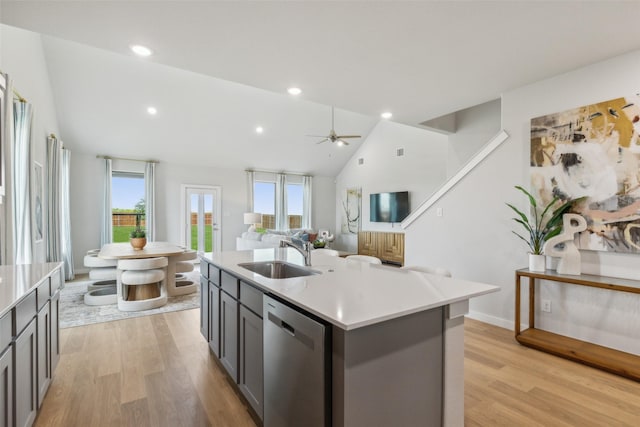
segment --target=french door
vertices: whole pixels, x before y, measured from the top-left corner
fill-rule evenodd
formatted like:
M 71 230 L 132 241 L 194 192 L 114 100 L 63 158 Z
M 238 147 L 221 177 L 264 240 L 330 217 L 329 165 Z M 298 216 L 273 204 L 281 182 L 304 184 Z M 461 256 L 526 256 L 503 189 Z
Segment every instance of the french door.
M 183 185 L 182 190 L 183 200 L 182 231 L 181 236 L 185 246 L 190 249 L 196 250 L 199 254 L 207 252 L 217 252 L 221 250 L 221 187 L 217 186 L 197 185 Z

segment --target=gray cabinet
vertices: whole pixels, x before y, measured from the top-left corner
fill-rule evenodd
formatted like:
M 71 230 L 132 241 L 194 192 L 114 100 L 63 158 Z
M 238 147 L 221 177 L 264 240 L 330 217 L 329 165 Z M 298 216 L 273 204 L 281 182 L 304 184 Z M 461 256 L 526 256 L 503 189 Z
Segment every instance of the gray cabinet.
M 223 365 L 234 382 L 238 383 L 238 304 L 237 300 L 229 295 L 225 292 L 220 292 L 220 360 Z
M 60 357 L 59 323 L 59 311 L 60 293 L 57 289 L 53 294 L 50 301 L 50 311 L 51 315 L 50 328 L 50 336 L 51 340 L 50 353 L 50 371 L 52 376 L 58 364 Z
M 209 311 L 208 316 L 209 328 L 209 346 L 210 348 L 216 356 L 220 357 L 220 295 L 221 291 L 217 286 L 212 283 L 209 283 L 208 302 L 208 307 Z
M 208 287 L 207 297 L 202 302 L 201 332 L 204 319 L 208 321 L 207 325 L 209 345 L 213 353 L 217 356 L 234 383 L 238 384 L 239 391 L 243 394 L 256 415 L 261 419 L 263 418 L 263 327 L 261 314 L 263 292 L 256 287 L 240 280 L 233 275 L 212 265 L 201 267 L 201 272 L 206 271 L 209 275 L 208 281 L 201 278 L 203 294 L 206 288 L 204 282 Z
M 254 313 L 246 307 L 241 304 L 239 318 L 239 333 L 240 344 L 239 348 L 240 352 L 239 357 L 239 386 L 241 391 L 260 419 L 263 419 L 263 323 L 262 318 Z
M 46 302 L 37 314 L 37 347 L 36 351 L 37 355 L 37 376 L 38 398 L 38 408 L 40 408 L 51 381 L 51 327 L 50 304 Z
M 8 346 L 0 356 L 0 427 L 13 427 L 13 351 L 12 346 Z
M 33 317 L 26 327 L 16 338 L 14 344 L 14 378 L 15 426 L 20 427 L 31 426 L 36 416 L 37 406 L 37 340 L 36 319 Z
M 200 283 L 201 287 L 200 292 L 200 331 L 207 342 L 210 338 L 209 333 L 209 306 L 208 308 L 209 291 L 208 293 L 209 286 L 207 278 L 201 275 L 200 279 Z M 207 264 L 203 262 L 206 266 Z M 201 269 L 202 272 L 202 266 Z

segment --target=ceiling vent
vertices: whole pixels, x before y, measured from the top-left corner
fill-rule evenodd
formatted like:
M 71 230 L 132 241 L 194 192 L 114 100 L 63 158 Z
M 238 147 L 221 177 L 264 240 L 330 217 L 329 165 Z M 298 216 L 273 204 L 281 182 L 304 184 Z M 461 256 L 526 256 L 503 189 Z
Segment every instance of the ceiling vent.
M 404 148 L 400 148 L 396 149 L 396 155 L 397 157 L 404 156 Z

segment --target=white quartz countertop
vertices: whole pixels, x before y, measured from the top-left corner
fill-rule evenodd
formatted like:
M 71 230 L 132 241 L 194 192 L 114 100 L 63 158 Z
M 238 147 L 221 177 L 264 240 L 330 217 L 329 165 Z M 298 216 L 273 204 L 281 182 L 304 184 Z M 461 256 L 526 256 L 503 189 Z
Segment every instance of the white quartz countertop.
M 312 269 L 322 274 L 285 279 L 270 279 L 239 266 L 240 263 L 279 260 L 304 266 L 304 258 L 293 248 L 271 248 L 245 251 L 235 251 L 206 254 L 203 258 L 220 268 L 315 315 L 345 330 L 350 330 L 465 300 L 474 297 L 498 291 L 499 287 L 487 284 L 411 271 L 383 265 L 375 265 L 312 253 Z
M 62 264 L 54 261 L 49 263 L 43 263 L 19 265 L 4 265 L 0 266 L 0 317 L 4 315 L 34 289 L 53 271 Z

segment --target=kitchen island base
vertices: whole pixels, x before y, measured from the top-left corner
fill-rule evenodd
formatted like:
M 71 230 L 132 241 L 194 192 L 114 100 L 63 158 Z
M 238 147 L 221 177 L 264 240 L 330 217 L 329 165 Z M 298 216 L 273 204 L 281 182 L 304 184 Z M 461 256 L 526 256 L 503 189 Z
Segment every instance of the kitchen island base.
M 443 308 L 437 308 L 357 329 L 346 331 L 337 327 L 333 327 L 333 427 L 385 425 L 407 425 L 442 426 L 443 354 Z

